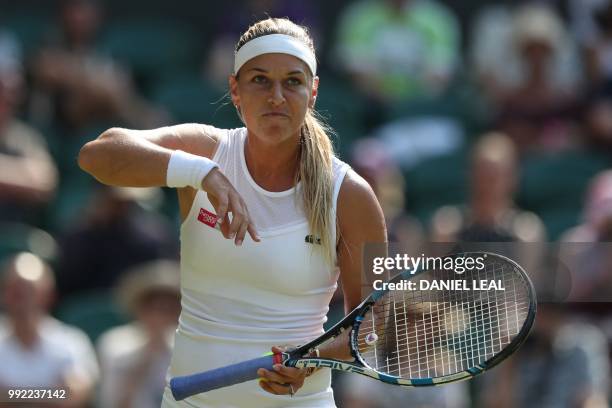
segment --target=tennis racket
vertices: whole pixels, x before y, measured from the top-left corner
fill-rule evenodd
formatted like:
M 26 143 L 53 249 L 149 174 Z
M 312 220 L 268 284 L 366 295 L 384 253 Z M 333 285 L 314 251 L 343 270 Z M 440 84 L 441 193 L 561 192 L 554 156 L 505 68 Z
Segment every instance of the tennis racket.
M 404 271 L 388 282 L 396 285 L 396 289 L 375 290 L 356 308 L 342 320 L 318 338 L 291 351 L 270 355 L 204 372 L 171 379 L 170 386 L 173 396 L 178 401 L 196 394 L 255 379 L 259 368 L 271 370 L 274 364 L 300 368 L 323 367 L 365 375 L 386 383 L 404 386 L 432 386 L 471 378 L 493 367 L 516 351 L 527 337 L 535 319 L 536 301 L 534 288 L 524 270 L 515 262 L 501 255 L 482 252 L 468 252 L 444 257 L 456 263 L 469 257 L 481 260 L 482 268 L 473 268 L 460 273 L 440 267 L 414 272 Z M 347 330 L 352 361 L 310 357 L 315 349 L 332 341 Z M 454 290 L 447 288 L 451 281 L 459 281 L 463 284 L 454 284 Z M 412 288 L 397 289 L 402 282 L 406 286 L 412 281 Z

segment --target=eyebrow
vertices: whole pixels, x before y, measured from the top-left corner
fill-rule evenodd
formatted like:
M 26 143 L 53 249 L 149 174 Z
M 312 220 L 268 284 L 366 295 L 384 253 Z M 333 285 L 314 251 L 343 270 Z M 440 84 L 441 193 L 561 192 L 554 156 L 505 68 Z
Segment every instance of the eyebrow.
M 300 70 L 295 70 L 288 73 L 286 74 L 289 75 L 295 75 L 299 74 L 306 75 L 304 71 Z M 255 71 L 265 73 L 267 73 L 270 72 L 262 68 L 258 68 L 256 67 L 248 70 L 249 71 Z

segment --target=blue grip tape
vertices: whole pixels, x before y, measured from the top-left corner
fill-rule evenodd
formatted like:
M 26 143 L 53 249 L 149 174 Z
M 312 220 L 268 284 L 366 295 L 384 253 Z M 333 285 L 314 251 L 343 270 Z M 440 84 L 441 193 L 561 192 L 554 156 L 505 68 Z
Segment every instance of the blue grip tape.
M 196 374 L 172 378 L 170 382 L 170 388 L 175 400 L 179 401 L 193 395 L 240 383 L 252 380 L 258 378 L 257 371 L 261 367 L 269 370 L 273 369 L 274 360 L 274 355 L 266 355 L 266 356 L 219 368 Z

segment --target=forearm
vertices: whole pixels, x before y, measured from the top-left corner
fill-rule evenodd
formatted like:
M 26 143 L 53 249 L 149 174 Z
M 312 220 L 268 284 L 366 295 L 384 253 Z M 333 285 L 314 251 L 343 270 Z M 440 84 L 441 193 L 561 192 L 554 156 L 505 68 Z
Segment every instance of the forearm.
M 102 183 L 109 185 L 135 187 L 166 186 L 166 172 L 171 154 L 174 149 L 158 145 L 141 136 L 143 131 L 136 131 L 116 128 L 112 128 L 104 132 L 95 140 L 86 144 L 81 150 L 78 158 L 79 166 Z
M 350 350 L 349 339 L 351 330 L 347 329 L 331 341 L 322 345 L 318 347 L 319 351 L 318 356 L 321 358 L 334 359 L 339 360 L 352 361 L 353 359 Z M 315 355 L 310 356 L 315 358 Z

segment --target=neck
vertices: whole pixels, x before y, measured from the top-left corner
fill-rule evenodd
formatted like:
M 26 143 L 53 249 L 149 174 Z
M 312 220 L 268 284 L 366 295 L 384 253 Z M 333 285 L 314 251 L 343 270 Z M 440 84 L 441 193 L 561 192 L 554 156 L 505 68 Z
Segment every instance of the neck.
M 498 219 L 507 209 L 512 207 L 512 202 L 504 198 L 498 198 L 492 197 L 487 199 L 477 198 L 473 198 L 471 207 L 472 211 L 472 216 L 475 221 L 480 224 L 494 224 Z
M 34 314 L 26 314 L 28 315 L 23 315 L 16 318 L 12 319 L 13 329 L 14 335 L 25 348 L 33 348 L 38 341 L 39 338 L 38 327 L 40 320 L 39 316 Z
M 539 86 L 546 83 L 548 76 L 547 70 L 546 70 L 545 66 L 540 65 L 536 65 L 530 69 L 527 81 L 528 86 Z
M 292 138 L 289 140 L 276 145 L 268 145 L 257 142 L 256 137 L 252 137 L 249 133 L 245 143 L 245 159 L 248 170 L 251 176 L 257 184 L 266 190 L 271 191 L 284 191 L 293 187 L 295 183 L 295 175 L 298 169 L 299 163 L 300 145 L 294 141 L 298 138 Z

